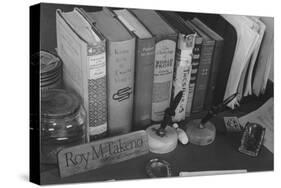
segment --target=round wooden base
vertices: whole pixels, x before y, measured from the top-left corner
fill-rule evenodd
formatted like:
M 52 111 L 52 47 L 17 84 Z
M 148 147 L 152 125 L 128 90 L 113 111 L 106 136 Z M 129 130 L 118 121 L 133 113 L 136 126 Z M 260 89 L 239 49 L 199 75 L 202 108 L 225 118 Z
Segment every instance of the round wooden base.
M 215 140 L 216 130 L 215 126 L 210 122 L 208 121 L 202 128 L 200 125 L 200 120 L 190 120 L 186 125 L 186 132 L 188 136 L 190 142 L 193 144 L 202 146 L 210 144 Z

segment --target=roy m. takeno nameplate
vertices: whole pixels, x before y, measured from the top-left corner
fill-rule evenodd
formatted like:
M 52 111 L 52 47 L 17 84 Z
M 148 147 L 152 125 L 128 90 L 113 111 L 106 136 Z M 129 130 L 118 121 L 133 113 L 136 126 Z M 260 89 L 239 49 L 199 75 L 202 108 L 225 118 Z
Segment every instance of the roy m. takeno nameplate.
M 61 150 L 58 154 L 58 163 L 61 177 L 66 177 L 71 175 L 80 173 L 95 169 L 109 164 L 112 164 L 127 160 L 147 153 L 149 152 L 148 145 L 147 136 L 145 131 L 138 131 L 127 134 L 108 138 L 81 145 L 76 146 L 68 148 Z

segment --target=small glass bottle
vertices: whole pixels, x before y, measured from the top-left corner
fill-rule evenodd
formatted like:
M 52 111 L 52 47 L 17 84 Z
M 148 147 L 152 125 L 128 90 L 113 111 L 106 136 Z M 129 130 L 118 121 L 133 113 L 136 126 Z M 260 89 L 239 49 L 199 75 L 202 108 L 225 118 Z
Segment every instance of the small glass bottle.
M 86 112 L 81 104 L 79 99 L 74 93 L 59 89 L 51 89 L 46 92 L 44 96 L 41 100 L 41 163 L 52 164 L 57 164 L 57 153 L 61 150 L 68 147 L 85 143 L 86 127 L 85 129 Z

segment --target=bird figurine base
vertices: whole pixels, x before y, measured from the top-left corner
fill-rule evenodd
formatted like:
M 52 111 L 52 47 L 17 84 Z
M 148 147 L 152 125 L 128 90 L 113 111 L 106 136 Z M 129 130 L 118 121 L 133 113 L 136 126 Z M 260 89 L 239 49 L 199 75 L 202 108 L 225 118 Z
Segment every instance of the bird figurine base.
M 214 125 L 214 124 L 209 121 L 207 121 L 204 125 L 200 125 L 200 121 L 201 122 L 198 118 L 197 120 L 193 120 L 189 121 L 186 125 L 186 132 L 189 139 L 189 142 L 193 144 L 203 146 L 211 144 L 215 139 L 216 133 L 216 129 Z
M 172 127 L 168 126 L 165 128 L 165 132 L 163 135 L 159 135 L 158 136 L 157 131 L 160 127 L 160 124 L 156 124 L 147 128 L 146 130 L 148 137 L 148 143 L 150 151 L 150 152 L 159 154 L 163 154 L 168 153 L 172 151 L 177 147 L 178 139 L 178 135 L 176 129 Z

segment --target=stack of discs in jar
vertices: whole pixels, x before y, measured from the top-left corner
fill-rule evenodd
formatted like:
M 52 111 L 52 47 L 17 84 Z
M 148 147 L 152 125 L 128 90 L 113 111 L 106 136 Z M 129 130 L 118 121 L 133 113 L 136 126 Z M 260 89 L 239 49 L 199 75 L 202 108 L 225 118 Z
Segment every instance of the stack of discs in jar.
M 40 65 L 40 80 L 41 94 L 45 95 L 46 90 L 50 89 L 61 88 L 62 86 L 62 63 L 59 57 L 52 54 L 48 52 L 44 51 L 40 51 L 39 55 Z

